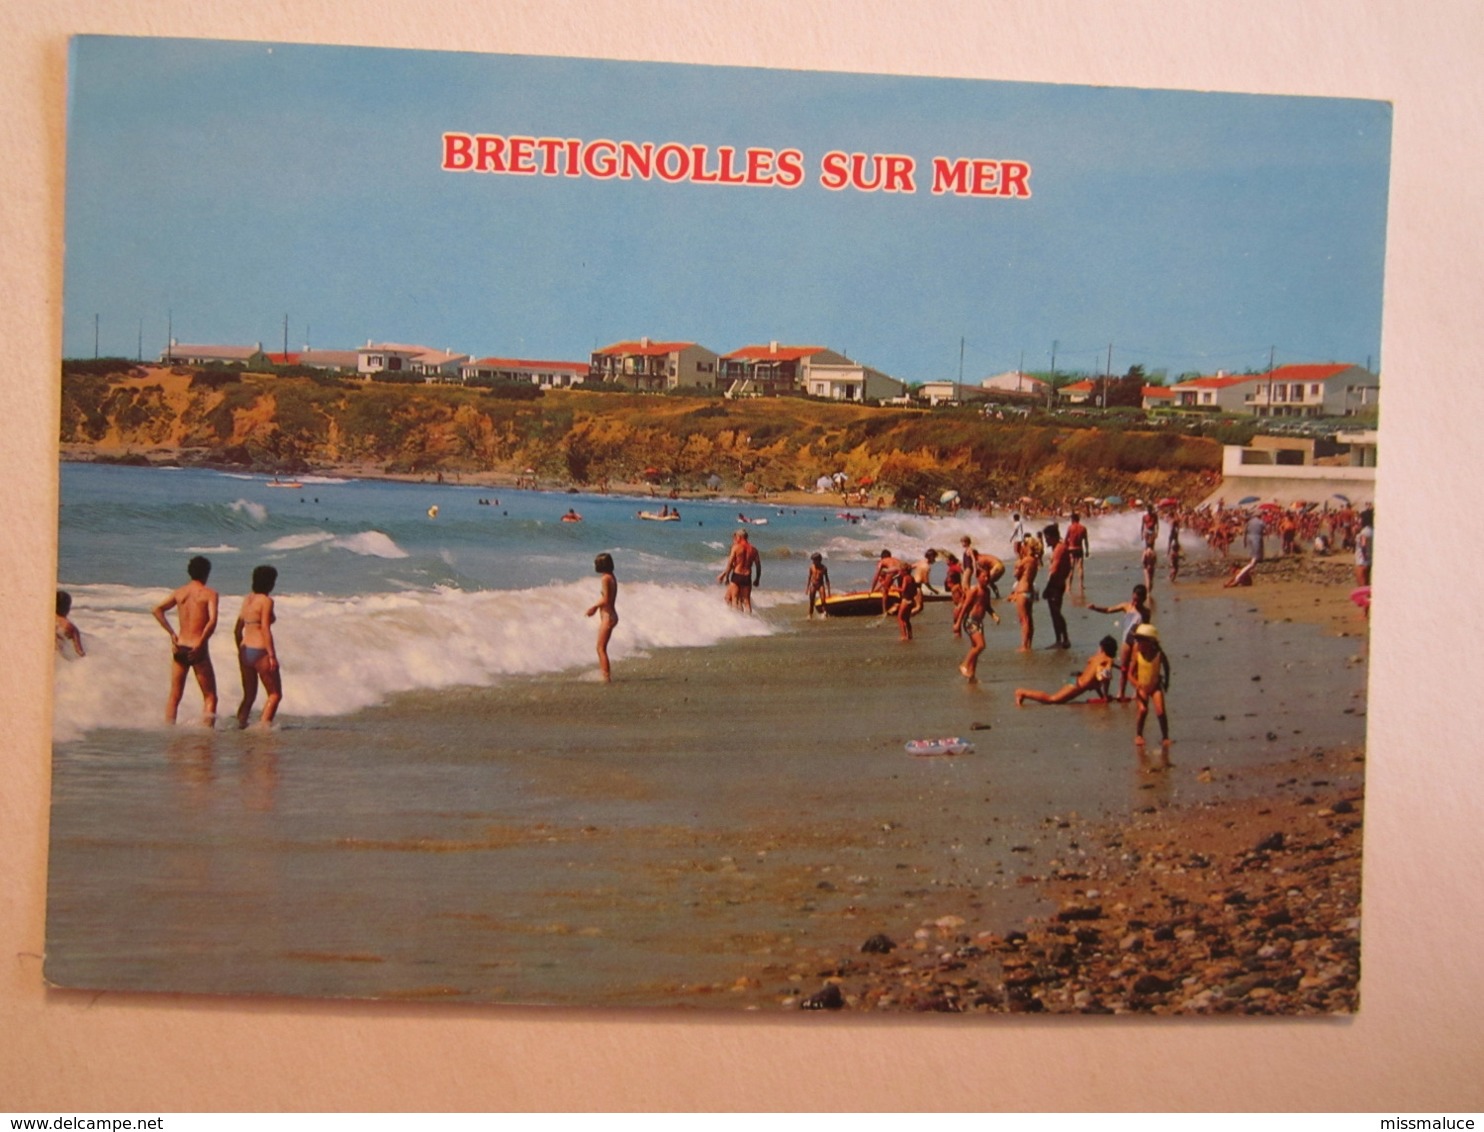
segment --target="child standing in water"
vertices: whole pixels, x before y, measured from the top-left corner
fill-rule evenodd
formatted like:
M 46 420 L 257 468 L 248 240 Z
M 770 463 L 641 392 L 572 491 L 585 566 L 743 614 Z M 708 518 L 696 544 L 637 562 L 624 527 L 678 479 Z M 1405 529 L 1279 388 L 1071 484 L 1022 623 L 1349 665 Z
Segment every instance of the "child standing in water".
M 823 563 L 822 554 L 816 551 L 810 555 L 810 565 L 806 583 L 806 594 L 808 605 L 808 617 L 812 620 L 817 609 L 821 616 L 825 616 L 824 600 L 832 596 L 828 571 Z
M 600 615 L 596 649 L 602 681 L 611 684 L 611 671 L 607 648 L 612 633 L 618 622 L 616 607 L 617 584 L 612 556 L 607 553 L 600 553 L 595 558 L 595 570 L 601 577 L 599 602 L 586 610 L 586 617 Z
M 55 648 L 59 655 L 65 655 L 65 646 L 70 643 L 77 657 L 81 658 L 86 655 L 82 644 L 80 632 L 69 618 L 72 599 L 68 592 L 58 590 L 56 594 Z
M 1135 584 L 1130 601 L 1109 607 L 1089 603 L 1088 608 L 1092 611 L 1105 614 L 1115 614 L 1122 613 L 1127 615 L 1122 637 L 1123 643 L 1118 665 L 1122 673 L 1120 683 L 1119 700 L 1125 700 L 1130 676 L 1131 657 L 1134 651 L 1135 629 L 1152 621 L 1152 612 L 1148 603 L 1148 592 L 1144 584 Z
M 893 582 L 888 583 L 888 590 L 895 589 L 899 596 L 897 611 L 901 640 L 908 641 L 913 639 L 911 619 L 921 601 L 921 588 L 910 568 L 903 567 L 897 574 Z
M 1165 693 L 1169 686 L 1171 669 L 1168 658 L 1161 648 L 1158 631 L 1154 625 L 1146 623 L 1138 626 L 1134 631 L 1135 648 L 1130 663 L 1130 679 L 1134 686 L 1137 702 L 1136 743 L 1141 749 L 1144 745 L 1143 731 L 1149 708 L 1153 705 L 1160 728 L 1163 744 L 1169 744 L 1169 733 L 1165 701 Z

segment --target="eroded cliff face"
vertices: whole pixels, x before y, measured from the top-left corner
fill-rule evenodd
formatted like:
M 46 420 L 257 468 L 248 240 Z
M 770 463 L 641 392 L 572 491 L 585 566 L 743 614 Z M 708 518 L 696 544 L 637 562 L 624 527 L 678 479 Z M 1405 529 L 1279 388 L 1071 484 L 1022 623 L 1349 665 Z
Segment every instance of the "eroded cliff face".
M 768 490 L 812 486 L 819 476 L 840 472 L 902 502 L 956 489 L 967 503 L 1028 497 L 1049 501 L 1108 495 L 1203 494 L 1219 482 L 1220 448 L 1215 442 L 1158 430 L 1061 428 L 1020 421 L 989 421 L 978 414 L 829 404 L 790 398 L 728 402 L 715 398 L 553 391 L 537 399 L 516 399 L 474 388 L 339 383 L 331 380 L 141 366 L 108 373 L 64 373 L 60 438 L 65 457 L 235 466 L 277 473 L 339 468 L 371 474 L 468 473 L 527 475 L 578 485 L 645 480 L 684 488 L 701 488 L 715 475 L 730 489 L 750 484 Z

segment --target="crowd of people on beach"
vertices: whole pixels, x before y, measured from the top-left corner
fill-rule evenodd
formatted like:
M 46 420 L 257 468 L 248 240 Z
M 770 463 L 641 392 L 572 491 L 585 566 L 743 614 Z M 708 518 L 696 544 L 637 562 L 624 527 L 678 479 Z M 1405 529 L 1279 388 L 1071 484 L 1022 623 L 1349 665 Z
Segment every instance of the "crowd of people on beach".
M 1130 684 L 1137 706 L 1135 740 L 1142 747 L 1147 714 L 1153 708 L 1168 758 L 1169 728 L 1165 700 L 1172 668 L 1154 623 L 1153 602 L 1162 510 L 1150 502 L 1140 516 L 1141 578 L 1126 602 L 1107 606 L 1086 602 L 1085 570 L 1092 546 L 1080 509 L 1073 509 L 1065 535 L 1055 520 L 1037 530 L 1021 512 L 1012 512 L 1011 564 L 961 538 L 958 554 L 930 547 L 910 563 L 883 549 L 868 587 L 869 600 L 879 600 L 882 620 L 894 613 L 902 642 L 914 640 L 913 622 L 930 595 L 951 602 L 953 636 L 968 638 L 969 649 L 957 669 L 966 681 L 977 682 L 979 662 L 986 648 L 984 622 L 1001 623 L 993 601 L 1007 600 L 1015 609 L 1022 653 L 1035 647 L 1035 605 L 1045 601 L 1056 650 L 1073 647 L 1062 606 L 1073 587 L 1089 611 L 1123 616 L 1121 638 L 1106 635 L 1073 680 L 1056 691 L 1016 688 L 1015 703 L 1066 704 L 1087 695 L 1095 702 L 1128 701 Z M 1165 509 L 1168 580 L 1177 582 L 1182 558 L 1181 531 L 1191 529 L 1224 558 L 1240 536 L 1249 560 L 1234 568 L 1225 586 L 1250 585 L 1269 538 L 1277 537 L 1283 556 L 1301 554 L 1304 542 L 1316 556 L 1348 551 L 1355 555 L 1356 603 L 1368 613 L 1374 536 L 1373 510 L 1354 510 L 1347 501 L 1341 510 L 1306 505 L 1227 508 L 1223 502 L 1197 510 Z M 208 643 L 217 629 L 219 594 L 207 584 L 212 563 L 199 554 L 187 562 L 188 581 L 153 609 L 153 616 L 170 637 L 171 667 L 165 717 L 174 724 L 189 676 L 193 675 L 202 695 L 205 721 L 214 725 L 218 690 Z M 238 727 L 247 728 L 260 686 L 266 695 L 260 723 L 271 726 L 283 699 L 282 675 L 273 636 L 275 567 L 260 564 L 254 571 L 233 630 L 243 694 L 235 716 Z M 719 581 L 729 607 L 752 614 L 752 591 L 762 580 L 762 556 L 745 527 L 752 522 L 741 515 Z M 604 552 L 594 558 L 601 592 L 585 616 L 598 618 L 597 655 L 601 681 L 612 682 L 609 644 L 616 628 L 618 583 L 612 554 Z M 822 553 L 811 553 L 805 585 L 807 617 L 826 616 L 833 589 Z M 56 651 L 85 657 L 81 633 L 70 619 L 71 595 L 57 591 Z M 940 559 L 946 563 L 942 590 L 935 586 L 931 575 Z M 1009 575 L 1010 591 L 1002 597 L 998 584 Z M 1118 696 L 1111 695 L 1115 672 L 1119 680 Z M 571 509 L 562 520 L 577 521 Z

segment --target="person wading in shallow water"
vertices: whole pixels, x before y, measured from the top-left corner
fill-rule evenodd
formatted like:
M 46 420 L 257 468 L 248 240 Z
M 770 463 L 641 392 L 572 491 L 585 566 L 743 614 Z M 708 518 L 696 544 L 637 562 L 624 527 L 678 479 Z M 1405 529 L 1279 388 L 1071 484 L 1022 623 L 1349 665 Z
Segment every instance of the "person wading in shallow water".
M 1129 663 L 1129 677 L 1134 686 L 1137 700 L 1136 734 L 1135 743 L 1142 750 L 1145 743 L 1143 731 L 1149 708 L 1153 707 L 1160 727 L 1162 744 L 1166 749 L 1164 765 L 1169 765 L 1167 749 L 1170 741 L 1165 696 L 1170 683 L 1171 667 L 1167 656 L 1162 649 L 1157 628 L 1147 623 L 1138 626 L 1134 631 L 1135 647 Z
M 718 578 L 718 582 L 726 585 L 726 604 L 752 613 L 751 593 L 753 588 L 761 583 L 761 556 L 752 544 L 747 531 L 737 531 L 734 536 L 733 544 L 726 566 Z
M 1061 539 L 1057 524 L 1053 523 L 1044 528 L 1043 534 L 1051 552 L 1047 579 L 1043 591 L 1054 634 L 1054 641 L 1050 647 L 1066 649 L 1071 647 L 1067 623 L 1062 611 L 1067 586 L 1071 576 L 1072 566 L 1069 543 Z
M 209 726 L 214 724 L 217 708 L 216 678 L 207 645 L 217 626 L 219 594 L 205 584 L 211 572 L 210 560 L 198 554 L 187 563 L 188 584 L 174 591 L 171 596 L 154 608 L 153 615 L 171 638 L 171 683 L 165 712 L 167 723 L 175 723 L 188 672 L 194 671 L 204 699 L 204 720 Z M 178 629 L 172 627 L 166 615 L 172 608 L 177 611 Z
M 261 565 L 253 569 L 250 593 L 244 600 L 234 627 L 234 636 L 238 649 L 243 696 L 236 714 L 238 728 L 246 728 L 260 682 L 267 694 L 260 721 L 265 728 L 272 725 L 282 698 L 282 675 L 276 651 L 272 627 L 276 619 L 271 594 L 277 580 L 277 569 L 269 565 Z
M 600 615 L 600 619 L 596 647 L 601 677 L 604 683 L 611 683 L 611 670 L 607 649 L 613 630 L 617 625 L 616 598 L 618 586 L 614 571 L 614 564 L 611 554 L 601 553 L 595 557 L 595 570 L 601 577 L 599 602 L 586 610 L 586 617 Z

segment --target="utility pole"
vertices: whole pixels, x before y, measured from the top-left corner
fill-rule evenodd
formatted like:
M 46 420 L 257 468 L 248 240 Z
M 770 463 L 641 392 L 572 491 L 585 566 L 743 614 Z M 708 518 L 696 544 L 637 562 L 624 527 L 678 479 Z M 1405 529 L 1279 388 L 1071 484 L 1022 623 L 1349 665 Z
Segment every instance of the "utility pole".
M 288 324 L 289 320 L 287 312 L 283 321 L 283 351 L 285 362 L 287 362 L 288 348 Z
M 960 346 L 960 354 L 957 386 L 955 392 L 955 401 L 962 401 L 962 391 L 964 364 L 965 339 L 961 335 Z
M 142 317 L 139 322 L 138 340 L 137 344 L 136 361 L 142 362 L 142 341 L 143 321 Z
M 1267 403 L 1266 416 L 1271 417 L 1275 415 L 1273 405 L 1273 375 L 1275 356 L 1275 346 L 1270 346 L 1270 351 L 1267 387 Z
M 1105 366 L 1105 375 L 1103 383 L 1102 395 L 1102 406 L 1106 411 L 1107 405 L 1107 399 L 1108 385 L 1111 379 L 1111 357 L 1113 346 L 1111 342 L 1107 349 L 1107 358 Z
M 94 325 L 94 360 L 97 360 L 99 356 L 99 315 L 95 312 Z

